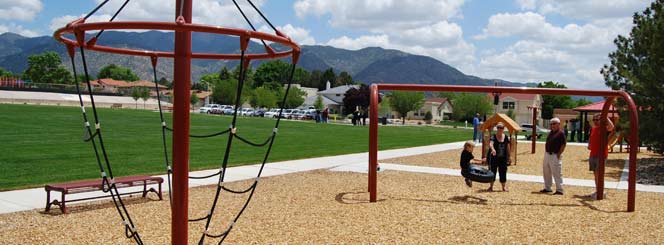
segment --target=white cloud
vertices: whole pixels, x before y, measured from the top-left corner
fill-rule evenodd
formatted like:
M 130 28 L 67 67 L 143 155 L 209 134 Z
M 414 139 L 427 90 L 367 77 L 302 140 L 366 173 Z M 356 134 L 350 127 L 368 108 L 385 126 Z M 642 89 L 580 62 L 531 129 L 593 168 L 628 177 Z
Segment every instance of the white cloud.
M 325 45 L 333 46 L 334 47 L 352 50 L 357 50 L 368 47 L 377 47 L 390 48 L 389 36 L 385 35 L 369 35 L 365 36 L 361 36 L 357 38 L 352 38 L 345 36 L 329 40 Z
M 37 13 L 41 11 L 43 7 L 40 0 L 22 0 L 18 1 L 14 0 L 0 0 L 0 19 L 16 20 L 25 21 L 29 21 L 33 20 Z
M 405 30 L 394 34 L 399 40 L 400 43 L 413 43 L 419 45 L 431 47 L 437 47 L 457 44 L 455 43 L 462 41 L 463 37 L 462 38 L 463 33 L 461 27 L 455 23 L 449 23 L 446 21 L 442 21 L 435 24 L 412 29 Z
M 621 18 L 587 20 L 586 25 L 570 24 L 559 26 L 549 23 L 542 14 L 530 12 L 524 13 L 504 13 L 491 16 L 486 28 L 475 39 L 504 38 L 516 39 L 513 43 L 501 51 L 487 53 L 482 57 L 474 72 L 483 77 L 498 77 L 512 81 L 537 82 L 552 80 L 564 83 L 569 87 L 582 88 L 604 88 L 603 78 L 599 73 L 600 68 L 609 61 L 608 54 L 616 49 L 612 41 L 619 35 L 627 35 L 632 27 L 630 13 L 624 12 Z M 540 10 L 546 7 L 538 5 Z
M 284 33 L 297 43 L 303 45 L 312 45 L 316 44 L 316 43 L 315 39 L 311 36 L 309 30 L 307 30 L 303 28 L 292 26 L 291 24 L 287 24 L 284 26 L 277 27 L 278 30 Z
M 651 0 L 586 0 L 582 1 L 576 0 L 517 0 L 517 4 L 524 10 L 533 10 L 537 9 L 537 12 L 544 14 L 559 14 L 566 17 L 577 19 L 591 20 L 605 18 L 618 18 L 625 17 L 625 13 L 631 14 L 644 9 L 650 4 Z
M 310 15 L 319 17 L 330 14 L 330 24 L 334 27 L 350 28 L 357 29 L 386 32 L 392 30 L 411 29 L 448 19 L 461 16 L 460 10 L 465 0 L 406 0 L 398 1 L 388 0 L 384 1 L 368 0 L 343 0 L 337 1 L 315 0 L 299 0 L 293 4 L 295 12 L 298 17 L 303 18 Z
M 84 18 L 85 14 L 81 14 L 80 16 L 76 16 L 68 15 L 56 17 L 52 19 L 51 20 L 49 24 L 49 28 L 52 32 L 60 28 L 64 27 L 69 23 L 80 18 Z M 111 15 L 103 14 L 101 15 L 94 15 L 90 17 L 87 21 L 88 22 L 97 22 L 108 21 L 111 17 Z
M 193 6 L 192 14 L 194 23 L 247 29 L 251 28 L 231 1 L 217 0 L 197 0 Z M 174 12 L 175 6 L 175 1 L 149 0 L 143 0 L 139 1 L 130 1 L 118 16 L 116 20 L 134 20 L 157 21 L 175 21 L 175 16 Z M 239 5 L 255 27 L 263 23 L 262 19 L 254 9 L 247 3 L 243 1 L 238 1 Z M 125 1 L 110 1 L 104 7 L 99 10 L 99 13 L 112 16 L 115 12 Z M 264 5 L 265 0 L 252 1 L 259 8 Z M 104 0 L 96 0 L 97 4 Z
M 0 34 L 7 32 L 17 33 L 18 34 L 27 37 L 34 37 L 39 36 L 39 33 L 35 31 L 26 29 L 23 26 L 14 24 L 15 23 L 10 23 L 7 25 L 0 24 Z

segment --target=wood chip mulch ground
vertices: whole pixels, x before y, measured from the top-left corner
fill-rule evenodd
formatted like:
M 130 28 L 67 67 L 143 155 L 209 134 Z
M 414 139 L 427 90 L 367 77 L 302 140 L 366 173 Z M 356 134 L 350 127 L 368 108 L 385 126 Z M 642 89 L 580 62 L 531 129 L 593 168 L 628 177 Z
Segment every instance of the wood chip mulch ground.
M 608 198 L 599 202 L 587 197 L 593 188 L 567 186 L 564 197 L 537 193 L 542 184 L 522 182 L 513 183 L 509 192 L 482 192 L 486 185 L 477 184 L 472 188 L 465 187 L 462 177 L 391 171 L 379 172 L 379 202 L 368 204 L 367 181 L 366 174 L 319 170 L 315 171 L 262 178 L 254 198 L 227 239 L 228 244 L 272 244 L 387 243 L 396 244 L 463 243 L 532 243 L 567 244 L 571 243 L 664 244 L 664 194 L 637 192 L 636 212 L 626 213 L 626 191 L 608 190 Z M 132 244 L 132 240 L 124 238 L 124 230 L 115 208 L 106 201 L 72 206 L 72 214 L 44 214 L 39 210 L 0 215 L 0 241 L 5 244 Z M 148 201 L 138 198 L 129 201 L 128 207 L 146 244 L 170 244 L 170 213 L 168 201 Z M 225 229 L 248 196 L 223 194 L 211 226 L 211 232 L 218 233 Z M 190 192 L 190 214 L 192 218 L 205 215 L 212 201 L 215 186 L 192 188 Z M 189 226 L 190 244 L 197 243 L 203 229 L 199 222 Z M 243 181 L 229 184 L 233 188 L 247 187 L 251 181 Z M 219 240 L 207 239 L 205 244 L 216 244 Z

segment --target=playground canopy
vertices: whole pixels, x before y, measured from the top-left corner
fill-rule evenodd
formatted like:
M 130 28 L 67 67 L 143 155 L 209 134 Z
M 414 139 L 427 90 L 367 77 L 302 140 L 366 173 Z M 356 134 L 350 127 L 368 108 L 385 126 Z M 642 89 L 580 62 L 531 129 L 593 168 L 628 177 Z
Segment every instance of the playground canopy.
M 496 113 L 495 115 L 485 121 L 480 128 L 483 131 L 487 130 L 492 131 L 494 126 L 499 122 L 501 122 L 504 124 L 510 135 L 514 135 L 522 131 L 522 128 L 515 121 L 505 114 L 501 113 Z

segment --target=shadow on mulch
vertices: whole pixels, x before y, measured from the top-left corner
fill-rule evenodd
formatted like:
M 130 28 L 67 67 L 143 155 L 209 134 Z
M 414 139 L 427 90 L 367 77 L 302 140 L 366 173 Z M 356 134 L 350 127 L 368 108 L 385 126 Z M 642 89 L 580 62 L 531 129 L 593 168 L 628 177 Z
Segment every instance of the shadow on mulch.
M 578 204 L 571 204 L 541 203 L 498 203 L 495 205 L 518 206 L 538 206 L 561 207 L 568 207 L 573 208 L 584 207 L 594 211 L 609 213 L 623 213 L 628 211 L 603 210 L 592 204 L 592 203 L 598 200 L 593 199 L 588 195 L 574 195 L 573 198 L 580 203 Z M 480 205 L 489 205 L 488 199 L 477 197 L 470 195 L 465 195 L 461 196 L 454 196 L 447 199 L 429 199 L 419 198 L 397 197 L 388 197 L 385 199 L 379 199 L 376 201 L 380 202 L 388 200 L 424 202 L 435 203 L 465 204 Z M 369 200 L 366 198 L 367 192 L 362 192 L 358 191 L 356 192 L 343 192 L 336 195 L 335 200 L 342 204 L 356 204 L 369 203 Z M 531 194 L 544 195 L 552 195 L 547 193 L 533 192 Z M 353 195 L 360 195 L 364 195 L 361 197 L 353 197 Z
M 89 203 L 74 204 L 72 205 L 68 203 L 67 208 L 67 214 L 82 213 L 93 211 L 97 211 L 103 209 L 111 208 L 115 208 L 114 202 L 110 199 L 103 200 Z M 168 201 L 167 197 L 163 200 L 159 200 L 158 196 L 153 193 L 149 193 L 146 198 L 141 197 L 140 195 L 136 196 L 122 197 L 122 201 L 125 206 L 130 206 L 139 204 L 143 204 L 152 201 Z M 60 208 L 56 205 L 52 205 L 50 211 L 46 212 L 42 209 L 39 213 L 41 214 L 55 216 L 63 214 Z

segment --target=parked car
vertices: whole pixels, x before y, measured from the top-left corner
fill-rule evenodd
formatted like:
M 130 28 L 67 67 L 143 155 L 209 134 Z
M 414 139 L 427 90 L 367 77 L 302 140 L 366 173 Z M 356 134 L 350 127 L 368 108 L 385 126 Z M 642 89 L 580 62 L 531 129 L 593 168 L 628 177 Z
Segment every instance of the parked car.
M 531 133 L 533 128 L 532 124 L 521 124 L 522 132 L 524 132 L 527 140 L 530 140 L 532 135 Z M 536 130 L 537 138 L 540 139 L 543 134 L 543 133 L 547 133 L 550 131 L 541 128 L 538 126 L 536 126 Z
M 254 112 L 254 109 L 250 108 L 242 108 L 238 113 L 239 115 L 244 116 L 253 116 Z
M 304 116 L 306 112 L 307 111 L 301 110 L 296 110 L 296 111 L 292 113 L 290 118 L 293 119 L 301 120 Z
M 217 109 L 221 106 L 217 104 L 209 104 L 202 107 L 199 109 L 199 113 L 203 113 L 210 114 L 213 112 L 211 111 Z
M 264 117 L 275 118 L 278 116 L 280 109 L 270 109 L 269 111 L 265 112 Z
M 210 111 L 211 114 L 223 114 L 223 110 L 227 108 L 228 107 L 230 106 L 227 105 L 220 105 L 219 107 L 215 108 L 214 108 L 211 110 Z
M 230 106 L 226 107 L 223 111 L 223 114 L 226 115 L 232 115 L 234 112 L 234 108 L 235 110 L 234 106 Z
M 255 109 L 253 116 L 256 117 L 264 117 L 264 116 L 266 112 L 265 110 L 261 109 L 257 109 L 256 111 Z
M 293 112 L 293 109 L 284 109 L 284 111 L 282 113 L 282 118 L 290 118 Z
M 313 120 L 315 116 L 315 112 L 309 111 L 307 111 L 298 115 L 297 119 L 302 120 Z
M 302 111 L 303 113 L 303 110 L 297 109 L 292 109 L 291 113 L 286 118 L 291 119 L 296 119 L 297 115 L 299 115 Z

